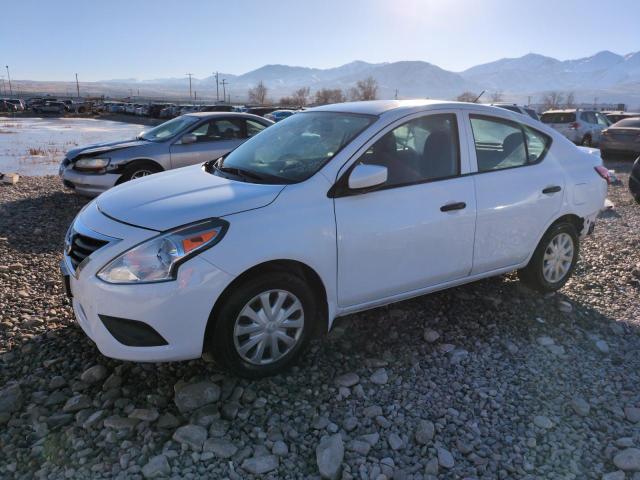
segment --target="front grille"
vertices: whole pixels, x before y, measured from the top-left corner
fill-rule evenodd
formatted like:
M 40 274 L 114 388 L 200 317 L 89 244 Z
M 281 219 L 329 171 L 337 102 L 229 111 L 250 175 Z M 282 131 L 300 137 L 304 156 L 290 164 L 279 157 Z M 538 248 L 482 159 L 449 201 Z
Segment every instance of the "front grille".
M 108 242 L 80 234 L 77 232 L 72 232 L 70 240 L 70 245 L 67 250 L 67 255 L 75 271 L 79 264 L 87 257 L 97 250 L 105 246 Z

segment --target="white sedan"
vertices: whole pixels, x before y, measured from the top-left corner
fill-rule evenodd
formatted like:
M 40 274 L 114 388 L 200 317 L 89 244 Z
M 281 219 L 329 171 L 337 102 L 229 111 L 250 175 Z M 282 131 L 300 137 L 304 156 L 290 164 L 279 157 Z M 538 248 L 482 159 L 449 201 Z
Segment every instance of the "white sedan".
M 218 160 L 147 177 L 112 188 L 82 209 L 67 233 L 62 269 L 78 322 L 105 356 L 136 361 L 164 361 L 194 359 L 209 350 L 220 364 L 239 375 L 254 377 L 275 374 L 296 359 L 312 335 L 328 330 L 336 317 L 516 270 L 525 283 L 543 292 L 561 289 L 576 267 L 580 241 L 591 232 L 606 195 L 608 174 L 599 157 L 579 150 L 559 133 L 523 115 L 484 105 L 419 100 L 346 103 L 309 109 L 268 128 Z

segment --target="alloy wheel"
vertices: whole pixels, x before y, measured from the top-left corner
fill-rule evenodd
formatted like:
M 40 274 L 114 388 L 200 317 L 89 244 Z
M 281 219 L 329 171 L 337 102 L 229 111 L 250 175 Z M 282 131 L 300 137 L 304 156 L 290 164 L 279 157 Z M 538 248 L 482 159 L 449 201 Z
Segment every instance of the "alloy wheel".
M 560 233 L 553 237 L 545 250 L 543 258 L 543 275 L 545 280 L 550 283 L 556 283 L 562 280 L 568 273 L 572 265 L 574 253 L 574 243 L 572 237 L 566 233 Z
M 254 365 L 266 365 L 274 363 L 293 350 L 301 339 L 304 327 L 304 311 L 301 301 L 291 292 L 278 289 L 266 291 L 257 295 L 245 304 L 236 319 L 233 332 L 234 344 L 237 353 L 243 360 Z
M 149 170 L 143 169 L 140 170 L 138 170 L 133 173 L 130 178 L 131 180 L 139 178 L 145 177 L 154 173 Z

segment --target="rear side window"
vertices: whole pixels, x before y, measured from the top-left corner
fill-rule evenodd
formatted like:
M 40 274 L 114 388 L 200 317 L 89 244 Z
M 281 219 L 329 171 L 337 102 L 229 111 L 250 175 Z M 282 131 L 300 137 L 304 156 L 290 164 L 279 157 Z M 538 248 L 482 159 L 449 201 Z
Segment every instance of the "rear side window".
M 629 119 L 624 119 L 614 124 L 616 128 L 617 127 L 636 128 L 640 128 L 640 118 L 631 118 Z
M 540 120 L 544 123 L 549 124 L 554 123 L 552 124 L 572 123 L 576 121 L 576 116 L 574 112 L 557 112 L 553 113 L 543 113 Z
M 550 138 L 546 135 L 531 128 L 511 121 L 491 117 L 470 115 L 479 172 L 484 172 L 522 166 L 540 161 L 544 156 L 550 144 Z
M 252 136 L 256 135 L 266 128 L 266 126 L 260 123 L 253 120 L 246 120 L 246 122 L 247 138 L 254 137 Z

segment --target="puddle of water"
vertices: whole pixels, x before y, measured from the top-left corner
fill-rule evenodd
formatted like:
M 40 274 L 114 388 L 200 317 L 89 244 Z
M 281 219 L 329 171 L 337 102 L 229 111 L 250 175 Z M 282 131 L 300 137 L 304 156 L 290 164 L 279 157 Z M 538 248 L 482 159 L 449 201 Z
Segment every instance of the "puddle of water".
M 142 131 L 151 127 L 140 125 L 106 120 L 73 118 L 20 118 L 0 117 L 0 172 L 15 172 L 23 175 L 36 176 L 57 174 L 58 167 L 66 151 L 76 147 L 99 142 L 132 139 Z

